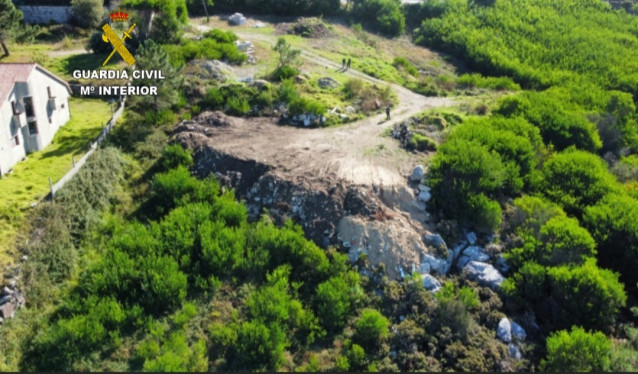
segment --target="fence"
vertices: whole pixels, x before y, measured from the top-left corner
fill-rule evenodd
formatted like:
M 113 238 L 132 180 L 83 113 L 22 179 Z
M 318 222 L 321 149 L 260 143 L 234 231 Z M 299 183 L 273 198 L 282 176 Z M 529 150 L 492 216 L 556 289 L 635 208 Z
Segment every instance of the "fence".
M 101 143 L 105 140 L 107 135 L 115 125 L 122 113 L 125 106 L 126 96 L 123 97 L 117 110 L 113 114 L 107 125 L 102 130 L 100 134 L 95 141 L 91 141 L 89 151 L 79 160 L 76 162 L 73 158 L 73 168 L 58 181 L 54 184 L 49 176 L 50 193 L 46 198 L 52 199 L 57 191 L 58 191 L 69 181 L 73 178 L 82 167 L 86 161 L 95 151 L 99 145 Z

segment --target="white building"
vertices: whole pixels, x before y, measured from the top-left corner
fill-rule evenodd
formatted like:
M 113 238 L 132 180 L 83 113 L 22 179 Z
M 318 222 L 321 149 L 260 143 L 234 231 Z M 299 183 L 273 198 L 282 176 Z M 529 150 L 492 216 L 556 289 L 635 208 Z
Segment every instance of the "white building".
M 4 64 L 0 63 L 0 175 L 5 174 L 18 162 L 24 158 L 28 153 L 44 149 L 52 140 L 56 131 L 70 120 L 70 112 L 68 99 L 72 91 L 66 82 L 37 64 Z

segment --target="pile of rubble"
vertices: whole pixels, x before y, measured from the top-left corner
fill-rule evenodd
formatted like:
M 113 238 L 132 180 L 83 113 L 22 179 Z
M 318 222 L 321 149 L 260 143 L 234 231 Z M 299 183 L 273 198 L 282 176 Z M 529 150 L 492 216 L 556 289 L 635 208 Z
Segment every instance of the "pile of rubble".
M 257 61 L 255 55 L 255 51 L 253 43 L 249 41 L 243 40 L 239 40 L 235 41 L 235 43 L 239 51 L 243 52 L 247 55 L 247 59 L 246 61 L 251 64 L 255 64 Z
M 0 290 L 0 324 L 2 324 L 5 320 L 13 318 L 16 310 L 23 306 L 26 301 L 24 294 L 16 287 L 20 276 L 20 268 L 16 266 L 6 269 L 7 284 Z
M 235 25 L 235 26 L 239 25 L 243 25 L 245 24 L 247 20 L 245 16 L 241 13 L 235 13 L 228 17 L 228 23 L 231 25 Z

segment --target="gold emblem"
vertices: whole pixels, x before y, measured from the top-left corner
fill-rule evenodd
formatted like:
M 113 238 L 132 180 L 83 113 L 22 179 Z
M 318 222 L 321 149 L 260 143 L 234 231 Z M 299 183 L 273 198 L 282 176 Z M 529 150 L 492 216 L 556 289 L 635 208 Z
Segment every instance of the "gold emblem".
M 102 38 L 104 42 L 110 42 L 114 49 L 104 62 L 103 65 L 104 67 L 117 51 L 126 63 L 127 62 L 131 66 L 135 64 L 136 60 L 128 50 L 124 44 L 126 38 L 132 39 L 130 34 L 136 25 L 136 24 L 131 25 L 127 32 L 126 30 L 123 37 L 119 38 L 115 32 L 108 23 L 101 28 L 104 32 Z

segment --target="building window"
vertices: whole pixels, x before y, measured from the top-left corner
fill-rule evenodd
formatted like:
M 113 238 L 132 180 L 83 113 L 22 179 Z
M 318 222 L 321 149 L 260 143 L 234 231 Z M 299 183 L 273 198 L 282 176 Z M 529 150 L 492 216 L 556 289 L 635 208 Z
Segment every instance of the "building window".
M 19 115 L 21 113 L 20 110 L 19 105 L 14 101 L 11 102 L 13 113 L 13 115 Z
M 36 121 L 29 121 L 28 124 L 28 130 L 30 135 L 34 135 L 38 134 L 38 129 Z
M 16 147 L 20 145 L 19 135 L 15 135 L 17 136 L 12 137 L 10 141 L 10 143 L 12 147 Z
M 24 97 L 23 99 L 25 112 L 27 117 L 35 117 L 35 114 L 33 105 L 33 101 L 31 97 Z

